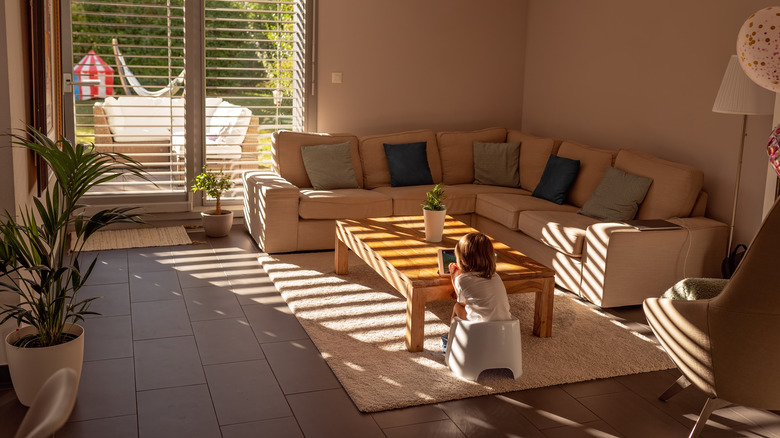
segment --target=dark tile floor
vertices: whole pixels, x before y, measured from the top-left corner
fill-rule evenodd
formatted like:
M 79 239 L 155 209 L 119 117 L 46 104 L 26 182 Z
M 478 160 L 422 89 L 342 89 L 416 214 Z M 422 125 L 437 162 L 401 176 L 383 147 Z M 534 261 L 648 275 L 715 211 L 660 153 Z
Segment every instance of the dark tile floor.
M 364 415 L 358 411 L 257 262 L 258 251 L 242 226 L 235 226 L 229 237 L 208 240 L 201 232 L 190 233 L 196 244 L 182 247 L 118 250 L 102 253 L 85 295 L 105 296 L 93 305 L 102 315 L 88 318 L 84 325 L 87 334 L 84 366 L 77 403 L 70 420 L 57 437 L 393 437 L 685 437 L 704 403 L 704 396 L 692 387 L 664 404 L 656 397 L 679 376 L 676 370 L 656 372 L 482 397 Z M 780 437 L 780 415 L 734 405 L 715 411 L 705 431 L 704 437 Z M 21 405 L 0 368 L 0 437 L 11 437 L 27 409 Z M 643 333 L 648 333 L 640 307 L 612 310 L 613 314 Z

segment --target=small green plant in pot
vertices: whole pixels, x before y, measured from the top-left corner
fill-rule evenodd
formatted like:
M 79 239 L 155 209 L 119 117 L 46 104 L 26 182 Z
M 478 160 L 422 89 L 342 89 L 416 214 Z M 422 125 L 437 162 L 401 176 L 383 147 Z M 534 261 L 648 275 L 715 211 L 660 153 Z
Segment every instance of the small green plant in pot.
M 221 207 L 221 197 L 223 193 L 231 188 L 232 184 L 230 177 L 224 174 L 221 169 L 219 172 L 208 171 L 204 165 L 202 174 L 197 175 L 193 181 L 192 191 L 195 192 L 201 190 L 211 198 L 215 198 L 216 202 L 215 210 L 201 213 L 204 230 L 207 236 L 214 237 L 219 237 L 226 236 L 229 232 L 232 225 L 233 217 L 233 212 L 230 210 L 223 211 Z
M 422 205 L 423 209 L 424 224 L 425 228 L 426 241 L 431 242 L 441 242 L 446 213 L 446 206 L 442 203 L 446 198 L 443 183 L 438 183 L 431 190 L 426 193 L 426 199 Z
M 124 155 L 97 152 L 92 145 L 72 145 L 65 137 L 55 142 L 33 128 L 29 128 L 28 136 L 12 135 L 12 143 L 35 152 L 46 162 L 54 177 L 54 183 L 39 197 L 33 198 L 33 204 L 22 207 L 17 215 L 7 212 L 0 222 L 0 291 L 15 293 L 19 298 L 18 304 L 3 304 L 0 308 L 0 323 L 14 318 L 19 328 L 7 336 L 4 342 L 12 381 L 20 402 L 28 407 L 44 381 L 60 368 L 71 367 L 79 376 L 83 359 L 83 328 L 75 324 L 89 314 L 89 304 L 96 298 L 79 299 L 77 293 L 89 278 L 97 260 L 97 256 L 83 266 L 82 250 L 86 241 L 96 232 L 110 225 L 120 223 L 142 223 L 139 215 L 132 213 L 133 207 L 115 207 L 88 214 L 86 205 L 82 205 L 82 197 L 95 186 L 128 175 L 148 180 L 140 164 Z

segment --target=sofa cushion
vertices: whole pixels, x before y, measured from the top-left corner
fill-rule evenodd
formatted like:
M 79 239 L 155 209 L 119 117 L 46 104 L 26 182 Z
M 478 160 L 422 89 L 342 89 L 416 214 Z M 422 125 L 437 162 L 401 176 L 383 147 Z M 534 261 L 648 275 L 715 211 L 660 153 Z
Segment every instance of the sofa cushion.
M 577 208 L 568 204 L 559 205 L 549 201 L 531 196 L 506 193 L 488 193 L 484 194 L 478 194 L 476 199 L 475 212 L 480 215 L 499 223 L 512 230 L 517 230 L 519 213 L 525 211 L 563 211 L 576 212 Z
M 498 143 L 490 143 L 475 141 L 473 147 L 474 175 L 474 184 L 493 185 L 511 187 L 519 187 L 520 182 L 519 171 L 519 156 L 520 142 Z
M 206 119 L 207 133 L 207 139 L 214 140 L 217 144 L 232 145 L 234 146 L 242 144 L 250 123 L 252 113 L 250 109 L 224 101 L 218 105 L 211 118 Z
M 666 219 L 676 217 L 688 217 L 692 210 L 703 185 L 703 174 L 701 170 L 682 164 L 672 162 L 635 150 L 623 149 L 619 151 L 615 163 L 615 167 L 636 175 L 652 178 L 653 182 L 635 217 L 639 219 Z
M 393 199 L 393 215 L 398 216 L 422 215 L 422 204 L 426 197 L 425 193 L 433 187 L 432 185 L 424 185 L 420 186 L 394 187 L 384 186 L 371 190 L 383 194 Z M 446 198 L 444 204 L 447 209 L 447 214 L 453 215 L 474 213 L 475 207 L 475 202 L 476 196 L 473 192 L 450 186 L 444 186 Z
M 353 169 L 355 173 L 358 185 L 362 187 L 363 175 L 358 148 L 358 138 L 351 134 L 326 134 L 285 131 L 275 131 L 272 137 L 272 160 L 273 170 L 283 178 L 299 188 L 311 188 L 312 186 L 304 167 L 301 151 L 301 147 L 308 146 L 349 142 Z
M 369 189 L 391 185 L 390 173 L 383 144 L 397 144 L 421 142 L 426 142 L 426 151 L 428 163 L 434 183 L 441 182 L 441 162 L 436 141 L 436 133 L 431 130 L 421 130 L 393 134 L 368 136 L 360 138 L 359 143 L 360 158 L 363 172 L 363 187 Z
M 550 155 L 539 183 L 534 190 L 532 195 L 558 204 L 563 204 L 570 189 L 578 174 L 580 165 L 579 161 L 553 155 Z
M 442 174 L 442 180 L 446 185 L 472 183 L 474 179 L 473 146 L 474 141 L 494 143 L 500 143 L 506 140 L 507 131 L 503 128 L 488 128 L 482 130 L 458 132 L 438 132 L 436 136 L 441 158 Z
M 307 175 L 314 189 L 321 190 L 359 188 L 352 164 L 349 142 L 339 144 L 307 146 L 301 148 L 302 157 Z
M 628 173 L 610 166 L 606 170 L 602 179 L 591 198 L 584 204 L 579 213 L 596 219 L 615 222 L 629 220 L 634 218 L 652 183 L 652 179 Z
M 564 141 L 560 146 L 557 155 L 563 157 L 580 161 L 580 168 L 578 176 L 568 194 L 567 198 L 567 202 L 581 208 L 592 195 L 601 180 L 604 173 L 607 167 L 612 165 L 617 152 L 603 149 L 596 148 L 574 142 Z
M 416 143 L 394 144 L 383 144 L 386 157 L 391 178 L 391 186 L 396 187 L 422 185 L 432 184 L 433 182 L 427 158 L 426 148 L 427 150 L 426 142 L 414 142 Z
M 581 257 L 587 228 L 591 225 L 600 221 L 595 219 L 572 212 L 556 211 L 524 211 L 519 214 L 518 221 L 518 229 L 525 234 L 564 254 L 575 257 Z
M 520 186 L 524 189 L 532 192 L 540 180 L 549 156 L 556 153 L 558 144 L 554 139 L 538 137 L 515 130 L 509 130 L 507 133 L 507 142 L 520 141 L 520 160 L 519 164 Z
M 299 210 L 299 216 L 303 219 L 358 219 L 372 217 L 382 217 L 392 215 L 392 199 L 382 193 L 359 189 L 340 189 L 328 191 L 305 189 L 300 191 Z
M 103 109 L 106 115 L 109 128 L 113 134 L 114 142 L 121 143 L 146 142 L 166 142 L 171 140 L 173 119 L 180 119 L 183 125 L 183 98 L 173 99 L 162 97 L 122 96 L 118 98 L 109 97 L 104 100 Z
M 205 98 L 205 115 L 207 120 L 213 116 L 219 106 L 222 102 L 222 98 L 217 97 Z M 208 127 L 207 129 L 207 136 L 208 134 Z
M 206 152 L 208 159 L 241 160 L 242 156 L 242 147 L 239 145 L 230 145 L 218 144 L 210 139 L 206 139 Z M 184 156 L 186 153 L 186 140 L 185 136 L 182 132 L 181 134 L 175 134 L 171 139 L 171 143 L 174 154 L 180 156 Z
M 476 194 L 491 193 L 505 193 L 526 195 L 530 196 L 531 192 L 520 188 L 477 184 L 459 184 L 454 186 L 446 186 L 449 187 L 456 187 L 460 190 L 468 191 L 468 192 Z

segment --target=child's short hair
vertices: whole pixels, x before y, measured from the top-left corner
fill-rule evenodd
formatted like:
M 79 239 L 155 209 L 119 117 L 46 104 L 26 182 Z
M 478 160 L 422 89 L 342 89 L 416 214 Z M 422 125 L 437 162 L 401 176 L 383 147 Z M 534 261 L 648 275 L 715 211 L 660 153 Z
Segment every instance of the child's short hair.
M 455 248 L 455 253 L 460 267 L 463 272 L 476 272 L 480 277 L 487 278 L 491 278 L 496 271 L 496 265 L 493 246 L 490 240 L 485 234 L 477 232 L 471 232 L 461 238 Z

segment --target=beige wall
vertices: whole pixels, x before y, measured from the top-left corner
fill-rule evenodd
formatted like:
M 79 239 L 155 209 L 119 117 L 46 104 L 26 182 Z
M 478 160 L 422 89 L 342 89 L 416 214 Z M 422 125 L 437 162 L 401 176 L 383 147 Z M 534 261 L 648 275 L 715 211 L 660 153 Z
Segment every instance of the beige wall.
M 28 162 L 31 158 L 25 150 L 10 147 L 11 141 L 7 134 L 15 130 L 24 128 L 29 106 L 27 102 L 25 58 L 23 39 L 25 12 L 26 2 L 19 0 L 12 0 L 3 3 L 0 9 L 0 21 L 3 35 L 0 39 L 0 58 L 7 61 L 0 64 L 0 187 L 6 188 L 0 191 L 0 212 L 15 211 L 17 205 L 25 203 L 30 197 L 33 189 L 29 181 Z
M 0 213 L 16 210 L 16 205 L 25 203 L 31 196 L 27 168 L 29 157 L 25 150 L 10 147 L 10 140 L 6 134 L 13 129 L 23 128 L 26 117 L 28 104 L 26 104 L 24 58 L 22 38 L 24 10 L 22 9 L 26 3 L 21 0 L 9 0 L 0 5 L 0 30 L 2 34 L 0 41 L 0 59 L 5 60 L 0 65 Z M 0 293 L 0 304 L 18 303 L 18 296 L 11 293 Z M 0 325 L 0 339 L 4 339 L 6 334 L 13 330 L 16 326 L 13 320 Z M 0 351 L 0 366 L 7 363 L 4 346 Z
M 777 2 L 753 0 L 657 0 L 640 2 L 619 0 L 529 0 L 525 84 L 522 128 L 531 133 L 578 140 L 588 144 L 610 148 L 631 147 L 701 168 L 705 174 L 705 189 L 710 195 L 708 214 L 725 222 L 730 221 L 742 117 L 738 115 L 716 114 L 711 109 L 729 58 L 735 51 L 737 32 L 751 13 Z M 760 225 L 767 157 L 764 147 L 771 129 L 771 116 L 753 116 L 749 118 L 735 242 L 747 243 Z
M 349 132 L 360 135 L 426 128 L 441 130 L 472 129 L 494 126 L 520 127 L 522 106 L 526 0 L 423 0 L 366 1 L 362 0 L 328 0 L 318 2 L 317 130 L 323 132 Z M 343 84 L 331 84 L 331 72 L 343 72 Z

